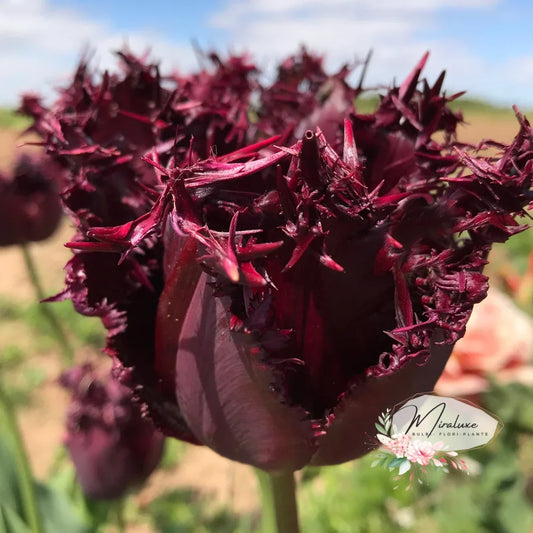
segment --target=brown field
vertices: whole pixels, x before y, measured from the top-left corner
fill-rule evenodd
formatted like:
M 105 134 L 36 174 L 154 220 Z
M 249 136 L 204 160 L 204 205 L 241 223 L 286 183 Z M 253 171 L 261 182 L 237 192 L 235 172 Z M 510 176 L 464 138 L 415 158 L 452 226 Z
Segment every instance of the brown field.
M 189 447 L 180 465 L 171 470 L 158 471 L 137 497 L 141 505 L 167 488 L 191 487 L 220 503 L 240 511 L 253 509 L 257 503 L 253 487 L 255 482 L 250 469 L 221 458 L 206 448 Z M 45 350 L 40 349 L 30 357 L 27 364 L 42 370 L 45 375 L 44 382 L 34 391 L 32 402 L 20 412 L 20 421 L 33 467 L 37 477 L 44 477 L 51 466 L 62 435 L 66 396 L 54 382 L 59 372 L 59 359 L 53 349 Z M 63 245 L 73 232 L 66 221 L 51 240 L 31 246 L 31 251 L 41 271 L 44 286 L 50 295 L 62 288 L 62 268 L 71 254 Z M 25 303 L 31 303 L 35 297 L 26 274 L 20 251 L 17 247 L 0 248 L 0 299 Z M 476 143 L 487 137 L 508 143 L 518 130 L 517 121 L 512 117 L 472 115 L 466 117 L 468 123 L 461 127 L 459 133 L 460 140 Z M 15 343 L 29 353 L 34 349 L 31 329 L 23 323 L 17 323 L 16 327 L 0 323 L 0 350 Z M 21 141 L 17 133 L 11 130 L 2 130 L 0 134 L 0 170 L 7 171 L 13 160 L 13 155 Z M 91 353 L 84 349 L 77 353 L 78 360 L 104 358 L 101 354 Z

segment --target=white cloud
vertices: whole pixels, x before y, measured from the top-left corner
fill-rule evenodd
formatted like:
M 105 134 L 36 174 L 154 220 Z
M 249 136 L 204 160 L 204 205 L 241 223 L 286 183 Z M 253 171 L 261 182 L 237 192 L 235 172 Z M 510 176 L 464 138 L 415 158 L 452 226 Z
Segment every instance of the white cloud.
M 48 7 L 43 1 L 31 0 L 26 2 L 6 1 L 0 2 L 0 41 L 3 51 L 7 51 L 9 46 L 25 48 L 39 46 L 41 52 L 59 52 L 64 53 L 68 43 L 74 42 L 93 37 L 99 38 L 104 32 L 104 25 L 83 19 L 74 13 L 67 10 L 55 10 Z M 17 52 L 13 47 L 10 52 Z
M 190 68 L 194 63 L 193 53 L 188 42 L 181 46 L 150 32 L 134 32 L 124 36 L 116 33 L 105 20 L 92 20 L 71 9 L 55 8 L 44 0 L 0 0 L 0 105 L 17 105 L 19 94 L 24 91 L 37 91 L 50 96 L 54 87 L 72 72 L 83 49 L 89 46 L 95 49 L 95 63 L 104 68 L 112 67 L 115 63 L 110 51 L 120 48 L 126 41 L 132 50 L 140 54 L 150 48 L 154 58 L 161 61 L 163 67 L 178 66 L 183 69 Z
M 322 0 L 230 0 L 209 20 L 212 27 L 224 30 L 235 49 L 252 52 L 262 64 L 272 64 L 280 58 L 296 51 L 301 44 L 307 44 L 311 50 L 326 55 L 326 65 L 331 69 L 355 58 L 363 59 L 371 48 L 374 52 L 367 76 L 367 85 L 387 84 L 394 80 L 401 81 L 427 49 L 432 52 L 425 74 L 431 81 L 444 69 L 448 67 L 446 88 L 451 92 L 468 88 L 470 94 L 495 99 L 494 88 L 499 81 L 498 69 L 487 60 L 473 53 L 461 40 L 428 38 L 432 29 L 438 29 L 439 9 L 454 8 L 460 18 L 464 10 L 485 10 L 495 6 L 499 0 L 332 0 Z M 509 93 L 505 90 L 499 94 L 506 100 Z
M 533 56 L 518 56 L 507 62 L 505 69 L 505 77 L 509 79 L 510 83 L 527 84 L 530 89 L 533 85 Z
M 402 79 L 427 49 L 432 53 L 425 73 L 431 81 L 444 68 L 448 68 L 446 88 L 451 92 L 468 88 L 470 94 L 485 97 L 508 104 L 515 101 L 524 107 L 533 107 L 533 93 L 527 89 L 533 82 L 533 59 L 528 49 L 524 51 L 525 57 L 498 63 L 489 56 L 481 57 L 468 48 L 460 37 L 443 39 L 427 36 L 446 33 L 439 26 L 439 9 L 453 7 L 461 17 L 467 8 L 473 11 L 491 9 L 499 0 L 312 0 L 228 0 L 219 4 L 209 20 L 212 37 L 219 44 L 230 43 L 232 51 L 253 53 L 256 62 L 268 71 L 278 59 L 296 51 L 303 42 L 313 51 L 326 54 L 326 67 L 333 69 L 346 62 L 364 58 L 370 48 L 375 51 L 367 76 L 367 85 L 385 84 Z M 153 57 L 161 62 L 163 70 L 177 67 L 184 71 L 198 65 L 188 42 L 176 42 L 174 35 L 165 35 L 161 32 L 139 31 L 122 34 L 116 31 L 103 12 L 101 19 L 93 19 L 71 8 L 55 8 L 51 0 L 0 0 L 0 105 L 16 105 L 20 92 L 34 90 L 51 96 L 53 87 L 62 83 L 72 72 L 83 49 L 88 46 L 97 47 L 93 63 L 102 68 L 114 68 L 115 61 L 109 51 L 119 49 L 126 41 L 137 54 L 151 49 Z M 206 32 L 200 25 L 197 32 Z
M 347 13 L 357 13 L 361 14 L 365 12 L 394 13 L 431 12 L 441 8 L 455 8 L 460 9 L 485 8 L 497 4 L 499 0 L 361 0 L 309 0 L 252 0 L 230 0 L 223 9 L 212 18 L 212 22 L 215 26 L 222 27 L 232 26 L 237 18 L 245 14 L 251 14 L 252 12 L 258 16 L 278 15 L 298 11 L 304 11 L 308 13 L 314 11 L 318 12 L 323 16 L 325 12 L 333 11 L 340 14 L 340 9 Z

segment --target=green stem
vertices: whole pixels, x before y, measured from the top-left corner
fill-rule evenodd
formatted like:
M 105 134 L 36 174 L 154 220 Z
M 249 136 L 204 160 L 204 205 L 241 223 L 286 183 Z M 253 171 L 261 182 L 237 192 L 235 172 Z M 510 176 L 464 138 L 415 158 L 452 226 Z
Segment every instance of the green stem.
M 54 312 L 47 304 L 43 304 L 39 306 L 43 315 L 48 321 L 53 334 L 61 348 L 63 363 L 65 366 L 69 366 L 73 363 L 74 357 L 74 351 Z M 46 296 L 41 284 L 36 268 L 29 250 L 28 245 L 22 243 L 21 247 L 26 268 L 30 279 L 35 291 L 39 303 L 46 298 Z
M 6 425 L 6 434 L 11 435 L 13 442 L 13 449 L 20 487 L 21 496 L 26 522 L 33 533 L 43 533 L 43 530 L 35 494 L 33 477 L 27 454 L 26 453 L 23 440 L 16 418 L 13 407 L 1 384 L 0 385 L 0 405 Z
M 60 446 L 56 451 L 53 458 L 52 463 L 47 472 L 46 478 L 49 479 L 56 475 L 63 464 L 67 459 L 67 451 L 65 446 Z
M 117 528 L 118 533 L 123 533 L 126 531 L 125 508 L 125 498 L 121 498 L 114 503 L 114 507 L 115 521 Z
M 256 472 L 259 482 L 263 506 L 262 533 L 298 533 L 299 531 L 296 495 L 296 489 L 293 472 L 269 473 L 257 469 Z

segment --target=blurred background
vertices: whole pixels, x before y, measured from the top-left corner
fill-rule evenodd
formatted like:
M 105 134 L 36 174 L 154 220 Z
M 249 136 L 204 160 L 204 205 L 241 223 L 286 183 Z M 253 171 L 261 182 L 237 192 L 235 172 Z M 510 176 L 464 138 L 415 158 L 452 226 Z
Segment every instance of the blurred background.
M 403 0 L 329 0 L 326 5 L 320 0 L 197 0 L 193 2 L 156 1 L 134 6 L 124 0 L 114 2 L 74 0 L 0 0 L 0 105 L 15 105 L 20 91 L 36 90 L 51 96 L 53 87 L 72 71 L 83 48 L 95 50 L 96 64 L 103 68 L 115 65 L 110 52 L 127 43 L 135 54 L 151 49 L 153 57 L 160 58 L 163 69 L 189 70 L 198 66 L 198 58 L 191 43 L 196 42 L 202 48 L 237 53 L 250 52 L 266 73 L 271 71 L 276 61 L 297 50 L 302 43 L 312 51 L 326 55 L 327 64 L 332 70 L 345 63 L 365 57 L 369 49 L 374 49 L 374 57 L 366 79 L 369 85 L 389 84 L 393 79 L 402 79 L 426 50 L 431 50 L 431 58 L 425 74 L 434 79 L 443 68 L 447 69 L 447 87 L 450 92 L 468 90 L 469 95 L 508 107 L 513 104 L 533 108 L 533 43 L 528 22 L 533 17 L 533 5 L 527 0 Z
M 110 52 L 127 43 L 135 53 L 150 51 L 166 71 L 200 69 L 195 48 L 239 53 L 249 52 L 268 77 L 275 62 L 306 44 L 311 51 L 325 54 L 328 71 L 365 56 L 370 48 L 374 50 L 365 85 L 378 89 L 404 77 L 427 49 L 432 52 L 425 75 L 432 82 L 443 68 L 447 70 L 447 92 L 469 91 L 452 106 L 463 110 L 465 122 L 459 129 L 459 141 L 475 143 L 488 138 L 509 143 L 519 128 L 511 106 L 516 103 L 529 118 L 533 118 L 533 43 L 528 22 L 533 18 L 533 4 L 524 1 L 472 0 L 385 0 L 381 2 L 332 0 L 327 5 L 314 0 L 155 2 L 133 6 L 125 1 L 0 0 L 0 172 L 9 173 L 20 151 L 38 152 L 39 147 L 19 147 L 33 138 L 19 136 L 29 122 L 15 113 L 21 91 L 37 92 L 52 102 L 55 88 L 69 78 L 83 50 L 91 50 L 94 64 L 103 68 L 116 65 Z M 527 231 L 492 251 L 490 298 L 471 324 L 471 336 L 458 346 L 437 389 L 444 394 L 467 398 L 500 416 L 506 427 L 491 445 L 468 454 L 469 476 L 459 473 L 429 475 L 428 485 L 395 491 L 391 473 L 371 466 L 372 456 L 336 467 L 305 470 L 301 475 L 300 500 L 303 532 L 374 532 L 401 531 L 476 532 L 533 532 L 533 378 L 532 374 L 533 324 L 533 235 Z M 54 531 L 208 532 L 255 531 L 259 509 L 255 478 L 250 468 L 222 459 L 209 450 L 168 440 L 160 467 L 140 490 L 120 502 L 96 502 L 83 495 L 62 446 L 69 394 L 56 383 L 61 370 L 59 350 L 37 300 L 19 246 L 0 247 L 0 380 L 17 414 L 34 476 L 52 492 L 63 525 Z M 77 316 L 70 302 L 52 304 L 79 362 L 90 361 L 103 376 L 108 368 L 107 358 L 100 351 L 104 344 L 104 332 L 98 320 Z M 70 239 L 73 230 L 65 219 L 49 240 L 28 245 L 48 297 L 63 287 L 63 267 L 72 253 L 62 245 Z M 10 490 L 6 476 L 2 476 L 0 498 Z M 371 97 L 360 104 L 370 111 L 376 103 Z

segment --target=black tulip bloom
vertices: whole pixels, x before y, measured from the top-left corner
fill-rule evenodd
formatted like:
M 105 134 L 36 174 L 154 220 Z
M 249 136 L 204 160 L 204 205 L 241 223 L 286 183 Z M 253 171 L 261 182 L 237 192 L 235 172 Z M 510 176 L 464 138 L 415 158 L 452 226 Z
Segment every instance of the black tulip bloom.
M 43 156 L 31 156 L 24 154 L 18 157 L 11 175 L 0 175 L 0 246 L 5 246 L 45 240 L 52 235 L 59 225 L 62 214 L 62 208 L 59 196 L 59 182 L 61 178 L 61 169 L 48 158 Z
M 142 416 L 140 407 L 133 402 L 131 391 L 111 377 L 105 381 L 99 380 L 90 365 L 84 365 L 65 372 L 60 379 L 62 385 L 71 393 L 72 397 L 67 417 L 67 431 L 65 443 L 75 467 L 77 476 L 85 495 L 95 499 L 118 499 L 130 490 L 140 487 L 147 479 L 160 462 L 164 446 L 164 437 L 154 426 L 150 419 Z
M 328 108 L 315 98 L 316 122 L 328 117 L 328 136 L 304 114 L 293 132 L 306 128 L 294 143 L 286 133 L 268 139 L 269 128 L 260 125 L 269 115 L 259 113 L 256 142 L 229 153 L 215 150 L 202 159 L 190 141 L 189 153 L 165 158 L 157 148 L 145 159 L 155 170 L 156 181 L 145 195 L 148 208 L 118 225 L 108 222 L 85 227 L 70 246 L 78 251 L 66 267 L 67 287 L 57 298 L 71 298 L 79 313 L 101 317 L 109 332 L 107 350 L 117 363 L 116 376 L 134 388 L 156 422 L 168 435 L 209 446 L 224 456 L 268 470 L 298 469 L 307 464 L 336 464 L 368 452 L 368 436 L 379 413 L 414 394 L 432 389 L 456 341 L 462 336 L 474 304 L 486 297 L 487 279 L 483 272 L 491 246 L 524 229 L 516 220 L 531 200 L 533 132 L 527 120 L 518 114 L 520 132 L 496 159 L 478 157 L 454 146 L 455 128 L 461 117 L 448 108 L 449 99 L 441 94 L 442 75 L 432 87 L 420 77 L 425 57 L 400 86 L 389 89 L 372 115 L 361 115 L 352 107 L 350 90 L 331 92 L 343 105 Z M 88 169 L 78 161 L 77 176 Z M 308 70 L 321 65 L 306 61 Z M 286 84 L 294 82 L 282 71 Z M 337 88 L 346 82 L 335 77 Z
M 342 141 L 342 125 L 344 117 L 353 109 L 353 101 L 360 91 L 349 86 L 346 79 L 353 69 L 345 65 L 336 74 L 328 75 L 323 68 L 323 58 L 310 53 L 303 47 L 298 53 L 285 59 L 278 67 L 277 77 L 271 85 L 262 87 L 260 105 L 257 111 L 259 127 L 264 134 L 271 136 L 280 134 L 291 144 L 301 137 L 307 128 L 319 127 L 333 146 L 337 147 L 337 141 Z

